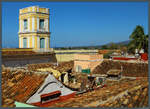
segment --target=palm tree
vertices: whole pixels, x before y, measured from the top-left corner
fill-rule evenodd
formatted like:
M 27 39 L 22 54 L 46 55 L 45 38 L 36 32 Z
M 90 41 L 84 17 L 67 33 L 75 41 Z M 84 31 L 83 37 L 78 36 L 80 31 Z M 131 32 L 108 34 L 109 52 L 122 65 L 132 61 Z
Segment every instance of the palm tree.
M 130 43 L 128 45 L 128 50 L 133 53 L 135 50 L 136 49 L 140 50 L 143 49 L 144 49 L 145 52 L 148 52 L 148 35 L 145 35 L 144 30 L 145 29 L 141 26 L 140 25 L 136 26 L 136 27 L 133 32 L 130 36 L 129 39 L 130 37 Z

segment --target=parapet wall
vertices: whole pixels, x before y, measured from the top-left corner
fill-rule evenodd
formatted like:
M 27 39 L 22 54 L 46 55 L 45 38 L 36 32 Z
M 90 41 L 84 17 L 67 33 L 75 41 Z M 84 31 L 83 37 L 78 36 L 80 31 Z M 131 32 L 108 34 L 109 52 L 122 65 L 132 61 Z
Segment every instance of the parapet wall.
M 92 73 L 95 74 L 105 74 L 111 69 L 121 69 L 121 65 L 123 68 L 123 76 L 127 76 L 140 77 L 147 77 L 148 75 L 148 63 L 140 63 L 136 62 L 138 63 L 133 62 L 129 62 L 117 61 L 108 60 L 104 60 L 103 62 L 94 69 Z
M 42 63 L 51 62 L 55 62 L 57 61 L 56 58 L 55 54 L 53 53 L 49 54 L 35 54 L 21 55 L 16 55 L 18 54 L 14 55 L 2 55 L 2 64 L 7 67 L 14 67 L 23 66 L 29 64 Z

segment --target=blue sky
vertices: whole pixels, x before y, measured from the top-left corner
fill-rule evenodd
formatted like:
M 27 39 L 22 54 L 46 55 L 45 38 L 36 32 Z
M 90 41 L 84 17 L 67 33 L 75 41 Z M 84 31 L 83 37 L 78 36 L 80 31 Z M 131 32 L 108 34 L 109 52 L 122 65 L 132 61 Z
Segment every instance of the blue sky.
M 106 44 L 110 42 L 117 42 L 129 40 L 129 37 L 136 25 L 140 25 L 143 26 L 146 34 L 148 33 L 148 2 L 2 2 L 2 47 L 7 47 L 11 48 L 18 47 L 18 42 L 19 20 L 19 9 L 24 8 L 30 6 L 39 5 L 37 6 L 43 7 L 50 8 L 50 33 L 51 31 L 50 45 L 51 47 L 66 46 L 80 46 L 95 45 L 99 45 Z

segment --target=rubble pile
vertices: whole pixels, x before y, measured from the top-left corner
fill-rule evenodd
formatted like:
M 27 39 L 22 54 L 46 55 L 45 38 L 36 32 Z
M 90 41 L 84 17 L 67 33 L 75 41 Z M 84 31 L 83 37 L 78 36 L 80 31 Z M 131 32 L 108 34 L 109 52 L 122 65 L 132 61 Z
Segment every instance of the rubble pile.
M 7 68 L 6 68 L 2 70 L 2 86 L 1 84 L 2 88 L 2 107 L 15 107 L 14 102 L 15 101 L 17 101 L 25 103 L 26 100 L 38 89 L 46 77 L 48 75 L 44 74 L 37 74 L 29 72 L 28 72 L 21 70 L 14 70 Z
M 127 76 L 140 77 L 147 77 L 148 75 L 148 64 L 146 63 L 136 63 L 126 62 L 116 61 L 108 60 L 104 60 L 103 62 L 94 69 L 92 73 L 95 74 L 105 74 L 111 69 L 116 69 L 121 70 L 121 65 L 122 67 L 122 71 L 123 69 L 122 74 L 123 76 Z
M 54 69 L 59 71 L 60 72 L 65 72 L 73 68 L 73 61 L 69 61 L 67 62 L 62 62 L 57 65 L 55 65 L 51 63 L 47 63 L 35 64 L 29 64 L 28 67 L 29 70 L 36 71 L 38 69 L 42 68 L 46 68 L 50 67 Z
M 116 106 L 125 107 L 144 107 L 148 106 L 148 98 L 147 93 L 148 93 L 147 89 L 148 85 L 148 79 L 146 78 L 142 79 L 136 80 L 128 79 L 124 79 L 121 81 L 120 82 L 116 81 L 110 81 L 110 80 L 106 82 L 106 86 L 102 88 L 97 89 L 89 92 L 77 95 L 75 97 L 68 100 L 64 102 L 58 103 L 56 103 L 53 105 L 49 107 L 105 107 L 118 107 Z M 121 102 L 112 101 L 116 103 L 117 104 L 111 105 L 110 103 L 110 105 L 106 102 L 105 104 L 105 101 L 116 98 L 119 94 L 123 93 L 127 92 L 125 91 L 128 91 L 128 95 L 124 95 L 120 98 L 118 97 L 120 101 Z M 127 97 L 128 99 L 131 94 L 131 102 L 129 98 L 128 101 L 126 99 Z M 137 99 L 137 101 L 133 101 L 132 99 Z M 126 103 L 127 101 L 127 105 L 125 105 L 122 103 Z M 136 105 L 133 104 L 137 104 L 140 103 L 142 104 Z M 143 97 L 145 99 L 140 99 Z M 125 96 L 124 100 L 122 97 L 124 97 Z M 102 105 L 102 103 L 104 104 L 106 105 Z M 138 100 L 137 98 L 138 95 Z M 123 105 L 120 105 L 121 104 Z

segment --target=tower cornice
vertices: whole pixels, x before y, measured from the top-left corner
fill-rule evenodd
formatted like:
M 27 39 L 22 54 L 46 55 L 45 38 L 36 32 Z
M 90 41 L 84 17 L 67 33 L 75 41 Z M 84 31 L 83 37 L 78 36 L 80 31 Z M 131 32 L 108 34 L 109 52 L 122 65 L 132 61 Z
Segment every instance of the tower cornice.
M 18 34 L 31 34 L 33 33 L 42 34 L 40 33 L 45 34 L 51 34 L 51 32 L 18 32 Z

